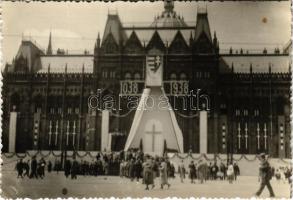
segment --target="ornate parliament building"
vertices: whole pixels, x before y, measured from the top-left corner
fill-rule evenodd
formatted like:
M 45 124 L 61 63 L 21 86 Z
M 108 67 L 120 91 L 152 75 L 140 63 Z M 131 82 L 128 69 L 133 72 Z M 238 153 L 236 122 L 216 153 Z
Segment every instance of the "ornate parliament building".
M 198 11 L 195 26 L 190 26 L 174 11 L 174 2 L 164 2 L 164 11 L 147 26 L 124 26 L 117 14 L 109 14 L 102 37 L 98 34 L 94 47 L 94 53 L 69 54 L 59 48 L 55 53 L 51 43 L 54 38 L 50 34 L 48 47 L 45 52 L 32 41 L 23 39 L 16 55 L 11 64 L 6 64 L 3 74 L 2 140 L 4 152 L 24 152 L 28 150 L 59 150 L 102 151 L 106 148 L 112 151 L 125 150 L 137 111 L 127 106 L 129 99 L 139 99 L 148 87 L 146 83 L 148 55 L 160 52 L 162 71 L 162 83 L 160 91 L 167 97 L 172 108 L 172 120 L 176 120 L 183 138 L 183 149 L 177 150 L 164 143 L 164 151 L 175 152 L 173 151 L 200 153 L 201 138 L 200 111 L 207 110 L 206 145 L 206 153 L 237 154 L 254 154 L 265 152 L 274 157 L 289 158 L 291 133 L 290 120 L 291 107 L 290 98 L 291 73 L 289 51 L 276 49 L 271 52 L 265 49 L 258 53 L 251 53 L 243 49 L 231 49 L 225 53 L 221 53 L 216 32 L 211 33 L 207 11 Z M 89 105 L 92 99 L 102 99 L 107 96 L 119 103 L 119 107 L 105 113 L 107 105 L 97 101 L 98 109 L 91 109 Z M 197 109 L 192 109 L 188 106 L 191 100 L 184 98 L 192 92 L 197 96 Z M 142 141 L 138 148 L 145 148 Z M 105 141 L 105 134 L 109 134 Z M 210 98 L 198 98 L 204 96 Z

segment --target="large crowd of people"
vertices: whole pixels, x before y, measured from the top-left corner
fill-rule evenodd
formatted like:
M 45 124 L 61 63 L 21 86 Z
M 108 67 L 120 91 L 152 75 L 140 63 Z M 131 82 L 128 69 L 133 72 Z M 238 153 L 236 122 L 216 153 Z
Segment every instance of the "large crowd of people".
M 191 183 L 203 183 L 212 180 L 227 180 L 231 183 L 236 180 L 240 173 L 240 169 L 236 162 L 234 163 L 230 162 L 226 164 L 222 162 L 206 162 L 205 160 L 191 161 L 187 166 L 183 159 L 178 164 L 177 170 L 173 163 L 166 157 L 162 157 L 146 155 L 140 151 L 133 151 L 129 152 L 112 153 L 104 154 L 99 154 L 90 162 L 83 160 L 78 160 L 74 158 L 64 160 L 63 168 L 60 159 L 56 159 L 53 164 L 49 159 L 47 163 L 43 157 L 37 161 L 36 157 L 32 157 L 32 159 L 24 161 L 21 159 L 16 163 L 17 178 L 22 178 L 26 177 L 31 178 L 39 178 L 44 179 L 46 170 L 50 174 L 53 170 L 57 173 L 64 171 L 65 178 L 77 179 L 77 175 L 88 176 L 112 175 L 130 179 L 130 181 L 140 181 L 146 186 L 145 189 L 148 190 L 155 187 L 155 179 L 159 178 L 160 182 L 160 186 L 163 190 L 164 186 L 170 187 L 169 178 L 175 178 L 175 173 L 183 184 L 188 177 Z M 282 171 L 286 179 L 290 181 L 290 177 L 292 172 L 288 167 Z M 271 173 L 273 173 L 277 180 L 281 177 L 279 168 Z

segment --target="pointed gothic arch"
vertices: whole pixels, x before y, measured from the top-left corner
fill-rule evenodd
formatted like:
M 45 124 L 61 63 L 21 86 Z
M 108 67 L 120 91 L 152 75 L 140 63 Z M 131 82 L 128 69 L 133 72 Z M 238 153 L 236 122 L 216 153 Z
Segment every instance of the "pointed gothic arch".
M 102 52 L 106 54 L 118 53 L 119 51 L 119 46 L 112 33 L 113 32 L 110 32 L 103 42 L 101 48 Z
M 135 31 L 132 31 L 132 32 L 129 38 L 126 42 L 124 50 L 125 53 L 130 53 L 128 54 L 137 53 L 143 53 L 144 51 L 144 49 Z
M 189 51 L 189 47 L 184 38 L 181 32 L 179 31 L 177 31 L 177 32 L 169 47 L 168 52 L 172 54 L 173 53 L 178 53 L 183 54 L 188 52 Z
M 167 49 L 166 48 L 165 45 L 160 36 L 157 30 L 156 30 L 152 36 L 152 37 L 148 44 L 146 48 L 148 52 L 149 51 L 152 49 L 157 49 L 163 52 Z

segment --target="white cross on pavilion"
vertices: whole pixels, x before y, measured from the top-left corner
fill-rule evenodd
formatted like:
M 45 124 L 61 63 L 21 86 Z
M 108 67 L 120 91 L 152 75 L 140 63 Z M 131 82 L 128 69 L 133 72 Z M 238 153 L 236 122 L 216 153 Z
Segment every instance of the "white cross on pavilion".
M 245 147 L 247 150 L 248 146 L 248 132 L 247 123 L 245 123 Z
M 156 134 L 160 134 L 161 132 L 155 130 L 155 126 L 153 123 L 152 130 L 153 131 L 148 131 L 146 132 L 147 134 L 151 134 L 152 138 L 152 152 L 154 152 L 155 147 L 154 143 L 155 145 L 154 141 L 155 143 L 155 136 Z
M 259 150 L 260 148 L 260 132 L 259 123 L 257 123 L 257 146 Z
M 264 146 L 266 150 L 267 147 L 267 133 L 266 122 L 264 125 Z
M 237 134 L 238 140 L 238 149 L 240 149 L 241 141 L 241 133 L 240 135 L 241 130 L 240 123 L 238 123 L 238 136 Z

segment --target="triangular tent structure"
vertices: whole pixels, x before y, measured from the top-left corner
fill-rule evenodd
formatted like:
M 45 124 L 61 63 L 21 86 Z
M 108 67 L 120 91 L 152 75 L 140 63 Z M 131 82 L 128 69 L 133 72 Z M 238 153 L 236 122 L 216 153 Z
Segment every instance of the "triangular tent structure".
M 141 140 L 143 145 L 143 152 L 153 155 L 163 155 L 164 147 L 164 141 L 165 141 L 167 148 L 175 150 L 179 152 L 183 152 L 183 139 L 182 132 L 178 124 L 173 110 L 164 91 L 162 87 L 152 87 L 144 89 L 144 90 L 140 100 L 139 105 L 136 111 L 132 125 L 125 147 L 125 151 L 132 148 L 139 149 L 141 145 Z

